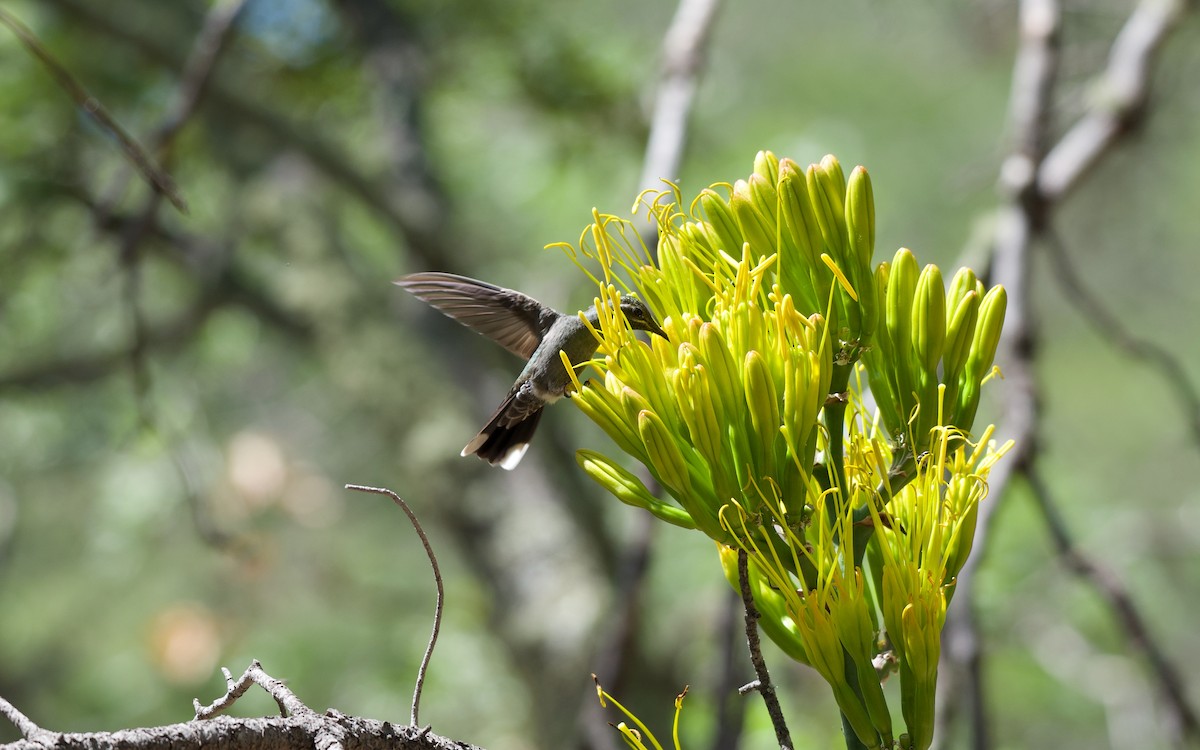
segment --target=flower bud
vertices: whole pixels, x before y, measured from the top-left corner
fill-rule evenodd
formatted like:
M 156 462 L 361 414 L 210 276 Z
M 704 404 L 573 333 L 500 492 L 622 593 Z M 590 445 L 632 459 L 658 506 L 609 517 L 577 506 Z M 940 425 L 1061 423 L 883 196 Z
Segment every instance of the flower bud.
M 773 185 L 778 181 L 779 166 L 780 162 L 774 153 L 765 150 L 761 150 L 755 155 L 753 171 L 756 175 L 760 175 Z
M 979 295 L 972 289 L 959 299 L 956 309 L 949 311 L 945 345 L 942 357 L 942 380 L 947 385 L 946 402 L 947 406 L 956 403 L 960 377 L 973 340 L 979 308 Z
M 638 432 L 645 447 L 645 453 L 648 457 L 650 466 L 659 480 L 676 495 L 690 493 L 691 487 L 687 467 L 680 449 L 660 417 L 650 410 L 642 410 L 637 417 Z
M 824 160 L 821 165 L 810 165 L 806 173 L 807 185 L 824 242 L 834 260 L 841 266 L 849 254 L 843 200 L 845 185 L 840 179 L 841 171 L 839 165 L 835 171 L 824 169 Z
M 718 193 L 711 189 L 705 189 L 700 194 L 699 201 L 704 214 L 718 240 L 717 249 L 731 255 L 740 256 L 743 243 L 743 238 L 736 219 L 729 205 Z
M 747 181 L 739 180 L 735 185 L 729 204 L 742 237 L 749 246 L 753 257 L 767 256 L 775 252 L 775 241 L 774 234 L 769 225 L 769 218 L 763 215 L 755 202 L 755 198 Z M 743 254 L 743 247 L 725 249 L 727 254 L 735 258 L 741 258 Z M 761 183 L 762 177 L 757 178 Z
M 775 440 L 779 436 L 780 420 L 775 384 L 764 358 L 758 351 L 750 350 L 746 355 L 743 367 L 743 379 L 746 402 L 753 428 L 752 447 L 759 456 L 759 465 L 769 476 L 774 474 L 776 465 L 774 448 Z
M 930 264 L 923 269 L 919 277 L 912 305 L 912 343 L 918 366 L 923 369 L 926 377 L 936 385 L 938 364 L 941 359 L 945 339 L 946 327 L 945 295 L 941 273 L 937 266 Z
M 577 463 L 590 477 L 615 496 L 620 501 L 632 506 L 646 509 L 658 518 L 674 525 L 689 529 L 695 529 L 696 525 L 690 515 L 682 509 L 664 502 L 654 497 L 645 486 L 640 479 L 600 453 L 582 449 L 576 452 Z

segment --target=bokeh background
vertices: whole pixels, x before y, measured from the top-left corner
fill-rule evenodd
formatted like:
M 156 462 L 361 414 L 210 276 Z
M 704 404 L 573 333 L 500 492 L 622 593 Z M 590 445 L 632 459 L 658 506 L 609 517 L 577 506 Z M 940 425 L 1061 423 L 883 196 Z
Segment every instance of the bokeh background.
M 418 510 L 440 555 L 447 586 L 446 617 L 421 710 L 436 732 L 496 750 L 618 746 L 593 695 L 590 672 L 664 733 L 675 693 L 690 683 L 682 730 L 686 748 L 732 748 L 742 719 L 742 747 L 770 747 L 774 738 L 759 700 L 729 694 L 753 676 L 742 649 L 737 605 L 704 538 L 651 523 L 593 487 L 572 460 L 576 447 L 612 448 L 569 402 L 551 409 L 527 458 L 512 474 L 457 455 L 521 368 L 506 352 L 429 311 L 388 282 L 402 272 L 454 270 L 522 290 L 563 310 L 587 305 L 590 283 L 548 242 L 575 241 L 593 209 L 626 215 L 636 193 L 670 3 L 459 0 L 249 0 L 196 108 L 173 137 L 168 164 L 191 213 L 157 205 L 110 137 L 87 119 L 7 29 L 0 29 L 0 694 L 48 729 L 88 731 L 184 721 L 223 690 L 220 665 L 238 673 L 255 657 L 311 706 L 403 722 L 431 620 L 433 585 L 420 547 L 402 514 L 384 498 L 344 491 L 345 482 L 393 487 Z M 737 0 L 722 8 L 712 32 L 679 174 L 684 193 L 747 175 L 759 148 L 808 164 L 827 153 L 870 169 L 876 194 L 879 260 L 907 245 L 923 263 L 983 262 L 1009 133 L 1006 118 L 1016 43 L 1016 2 Z M 1032 289 L 1042 418 L 1041 467 L 1080 548 L 1123 580 L 1194 697 L 1200 689 L 1191 664 L 1200 612 L 1200 457 L 1186 410 L 1145 360 L 1123 354 L 1064 298 L 1044 260 L 1035 261 Z M 1000 497 L 975 589 L 994 748 L 1172 747 L 1154 682 L 1098 595 L 1061 565 L 1022 484 Z M 1135 332 L 1171 350 L 1192 382 L 1199 382 L 1200 28 L 1192 16 L 1167 40 L 1141 129 L 1110 152 L 1055 214 L 1055 228 L 1086 284 Z M 194 0 L 5 0 L 50 51 L 137 138 L 152 144 L 179 93 L 180 76 L 210 5 Z M 1067 1 L 1054 134 L 1090 104 L 1113 37 L 1134 3 Z M 824 682 L 768 650 L 797 747 L 837 747 L 841 728 Z M 249 695 L 234 713 L 272 713 L 266 695 Z M 948 748 L 967 742 L 961 721 L 941 738 Z

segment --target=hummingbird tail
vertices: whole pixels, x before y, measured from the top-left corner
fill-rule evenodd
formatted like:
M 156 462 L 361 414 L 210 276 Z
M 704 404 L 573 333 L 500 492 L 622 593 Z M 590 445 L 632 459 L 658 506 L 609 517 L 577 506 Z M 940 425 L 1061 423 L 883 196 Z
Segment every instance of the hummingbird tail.
M 461 456 L 474 454 L 494 465 L 498 465 L 507 470 L 512 470 L 517 466 L 527 450 L 542 414 L 541 405 L 534 409 L 515 409 L 511 397 L 501 407 L 485 427 L 462 449 Z

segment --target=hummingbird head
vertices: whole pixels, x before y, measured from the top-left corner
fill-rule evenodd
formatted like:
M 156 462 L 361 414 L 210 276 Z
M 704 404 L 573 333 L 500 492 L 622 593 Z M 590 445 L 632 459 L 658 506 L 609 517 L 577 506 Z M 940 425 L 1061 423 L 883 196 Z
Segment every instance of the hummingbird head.
M 645 303 L 636 297 L 626 295 L 621 297 L 619 301 L 621 310 L 631 328 L 635 330 L 643 330 L 660 336 L 665 339 L 669 338 L 655 319 L 653 314 Z

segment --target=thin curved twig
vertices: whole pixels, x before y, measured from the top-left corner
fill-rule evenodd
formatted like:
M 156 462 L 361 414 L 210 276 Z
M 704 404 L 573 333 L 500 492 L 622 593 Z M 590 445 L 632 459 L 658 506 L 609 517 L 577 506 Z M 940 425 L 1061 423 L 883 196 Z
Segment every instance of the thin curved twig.
M 444 605 L 444 586 L 436 556 L 424 530 L 415 514 L 404 500 L 396 493 L 390 489 L 348 484 L 345 489 L 388 496 L 402 509 L 409 519 L 420 539 L 429 560 L 433 573 L 437 591 L 432 633 L 419 667 L 411 705 L 410 720 L 412 726 L 418 726 L 419 703 L 428 666 L 439 635 Z

